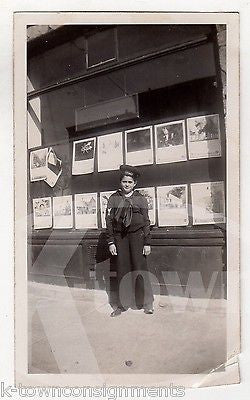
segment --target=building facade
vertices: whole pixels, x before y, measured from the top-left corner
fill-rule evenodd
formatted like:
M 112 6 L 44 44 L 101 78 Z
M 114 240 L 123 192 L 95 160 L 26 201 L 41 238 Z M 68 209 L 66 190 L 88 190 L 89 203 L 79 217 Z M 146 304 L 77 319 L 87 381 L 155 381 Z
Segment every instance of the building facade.
M 52 283 L 103 289 L 112 287 L 113 274 L 105 239 L 105 222 L 104 215 L 108 197 L 117 187 L 119 180 L 118 166 L 124 163 L 136 165 L 142 174 L 137 187 L 147 196 L 152 227 L 152 253 L 148 259 L 150 270 L 155 277 L 154 284 L 155 292 L 181 294 L 192 280 L 193 296 L 204 296 L 214 276 L 213 297 L 225 296 L 226 246 L 225 157 L 226 67 L 225 63 L 226 33 L 224 25 L 108 25 L 103 26 L 70 25 L 65 26 L 32 26 L 28 28 L 27 52 L 28 58 L 28 141 L 30 173 L 28 187 L 28 224 L 29 228 L 28 247 L 29 279 Z

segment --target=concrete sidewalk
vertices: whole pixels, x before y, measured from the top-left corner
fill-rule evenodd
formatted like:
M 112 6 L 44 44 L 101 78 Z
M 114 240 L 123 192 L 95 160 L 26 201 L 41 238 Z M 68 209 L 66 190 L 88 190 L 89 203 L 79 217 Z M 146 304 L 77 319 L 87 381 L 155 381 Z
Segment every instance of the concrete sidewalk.
M 186 298 L 165 296 L 155 296 L 155 314 L 147 315 L 142 311 L 129 310 L 116 318 L 110 318 L 111 309 L 105 291 L 63 287 L 39 283 L 29 282 L 28 286 L 29 312 L 29 373 L 62 373 L 143 374 L 190 374 L 205 373 L 217 368 L 226 362 L 226 299 L 195 299 L 191 301 Z

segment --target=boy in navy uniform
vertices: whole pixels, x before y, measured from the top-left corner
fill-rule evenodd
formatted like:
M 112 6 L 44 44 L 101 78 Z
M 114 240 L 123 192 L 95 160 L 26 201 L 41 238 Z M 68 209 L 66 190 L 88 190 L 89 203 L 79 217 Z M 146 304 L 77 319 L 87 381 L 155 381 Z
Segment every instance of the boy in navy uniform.
M 150 242 L 150 222 L 148 214 L 148 206 L 146 198 L 134 189 L 137 183 L 137 178 L 139 174 L 138 170 L 133 166 L 125 165 L 120 167 L 120 189 L 110 196 L 107 207 L 106 214 L 107 235 L 109 248 L 117 274 L 118 294 L 118 302 L 117 307 L 111 314 L 112 317 L 119 315 L 130 307 L 143 308 L 146 314 L 153 314 L 153 295 L 147 267 L 147 262 L 146 257 L 151 253 Z

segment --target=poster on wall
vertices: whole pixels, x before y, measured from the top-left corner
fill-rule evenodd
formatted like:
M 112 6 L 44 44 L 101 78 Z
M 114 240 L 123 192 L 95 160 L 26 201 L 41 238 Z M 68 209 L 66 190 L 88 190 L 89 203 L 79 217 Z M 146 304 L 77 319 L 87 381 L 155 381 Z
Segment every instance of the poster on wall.
M 95 146 L 96 148 L 96 138 L 88 138 L 90 139 L 85 139 L 73 142 L 73 153 L 72 170 L 72 174 L 74 175 L 78 175 L 92 173 L 94 170 Z
M 73 217 L 72 202 L 72 198 L 71 194 L 66 196 L 62 196 L 54 197 L 53 200 L 53 227 L 58 229 L 71 228 L 73 227 Z
M 219 114 L 213 114 L 215 115 L 200 116 L 187 119 L 188 144 L 189 158 L 192 159 L 202 158 L 217 157 L 221 157 L 220 129 L 219 122 Z
M 60 176 L 62 172 L 62 162 L 56 155 L 53 149 L 51 147 L 48 152 L 47 165 L 47 171 L 45 181 L 50 187 L 54 187 Z
M 107 206 L 108 202 L 109 199 L 112 194 L 116 192 L 114 191 L 107 191 L 105 192 L 101 192 L 100 195 L 100 200 L 101 218 L 101 222 L 102 228 L 106 228 L 106 218 L 105 220 Z
M 56 183 L 62 172 L 62 161 L 57 157 L 55 152 L 51 146 L 50 148 L 46 148 L 32 151 L 30 154 L 30 178 L 31 182 L 43 180 L 51 187 L 54 187 Z
M 148 205 L 148 211 L 150 222 L 151 225 L 155 225 L 155 212 L 156 208 L 155 199 L 155 188 L 153 187 L 150 187 L 146 188 L 138 188 L 137 190 L 146 198 Z
M 206 182 L 204 183 L 197 183 L 191 184 L 192 207 L 193 213 L 193 224 L 204 224 L 225 223 L 225 213 L 224 190 L 224 182 Z
M 122 132 L 118 132 L 98 137 L 98 170 L 99 172 L 111 170 L 117 170 L 123 164 L 122 141 Z
M 49 197 L 45 197 L 43 198 L 39 198 L 33 199 L 33 213 L 34 229 L 38 229 L 51 228 L 52 226 L 52 211 L 51 198 Z
M 97 219 L 97 193 L 86 193 L 82 194 L 76 194 L 75 197 L 75 225 L 76 229 L 98 228 Z
M 185 125 L 184 120 L 180 120 L 182 121 L 177 121 L 160 124 L 155 126 L 155 132 L 156 154 L 156 164 L 184 161 L 187 159 L 186 148 L 186 144 Z
M 158 216 L 159 226 L 183 226 L 188 225 L 188 212 L 187 189 L 187 185 L 173 185 L 171 186 L 162 186 L 157 188 L 157 196 Z
M 30 180 L 31 182 L 43 180 L 46 178 L 47 168 L 47 160 L 48 148 L 45 148 L 36 150 L 30 152 Z
M 152 130 L 152 126 L 147 127 L 139 128 L 125 131 L 125 137 L 126 159 L 126 164 L 135 166 L 140 165 L 147 165 L 153 163 L 153 151 Z

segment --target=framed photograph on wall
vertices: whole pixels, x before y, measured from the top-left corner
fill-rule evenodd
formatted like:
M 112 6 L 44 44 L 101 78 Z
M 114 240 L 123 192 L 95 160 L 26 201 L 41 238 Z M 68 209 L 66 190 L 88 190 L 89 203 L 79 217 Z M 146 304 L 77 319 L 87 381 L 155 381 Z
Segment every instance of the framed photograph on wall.
M 225 209 L 224 186 L 224 182 L 205 182 L 203 183 L 197 183 L 191 184 L 192 207 L 193 213 L 193 225 L 202 224 L 208 224 L 225 223 Z
M 97 193 L 85 193 L 83 194 L 76 194 L 75 197 L 75 225 L 76 229 L 83 229 L 98 228 L 97 219 Z
M 30 152 L 30 181 L 33 182 L 43 180 L 46 178 L 47 174 L 47 162 L 48 148 L 45 148 L 36 150 Z
M 217 157 L 221 157 L 221 145 L 220 132 L 219 117 L 218 113 L 213 115 L 200 116 L 187 119 L 188 146 L 189 158 L 192 159 L 202 158 Z
M 125 131 L 125 138 L 126 160 L 126 164 L 135 166 L 142 165 L 148 165 L 153 163 L 153 149 L 152 130 L 152 126 L 147 126 L 149 127 L 138 128 Z
M 30 181 L 32 182 L 44 180 L 50 187 L 54 187 L 56 183 L 62 172 L 62 161 L 57 157 L 55 152 L 53 148 L 49 147 L 50 148 L 45 148 L 32 151 L 30 154 Z
M 51 147 L 48 152 L 47 169 L 47 171 L 45 181 L 50 187 L 54 187 L 62 173 L 62 161 L 56 156 L 55 152 Z
M 145 188 L 139 188 L 135 190 L 137 190 L 146 198 L 148 205 L 148 211 L 150 222 L 151 225 L 155 225 L 156 222 L 155 219 L 156 204 L 155 199 L 155 188 L 153 187 L 149 187 Z
M 51 228 L 52 226 L 52 209 L 51 198 L 49 197 L 45 197 L 43 198 L 37 198 L 33 199 L 33 215 L 34 229 L 38 229 Z
M 186 143 L 185 126 L 184 120 L 177 121 L 171 122 L 155 125 L 155 132 L 156 154 L 156 164 L 184 161 L 187 159 Z
M 122 132 L 119 132 L 101 136 L 98 137 L 98 172 L 113 170 L 117 170 L 123 163 L 122 140 Z
M 157 187 L 157 196 L 158 216 L 159 226 L 183 226 L 188 225 L 188 208 L 187 189 L 187 185 L 186 184 L 182 185 L 177 185 L 165 186 Z
M 95 137 L 93 138 L 85 139 L 73 142 L 73 152 L 72 171 L 72 175 L 76 175 L 92 173 L 94 170 L 95 146 L 96 148 L 96 139 Z
M 106 211 L 109 198 L 115 191 L 107 191 L 105 192 L 101 192 L 100 195 L 100 202 L 101 218 L 101 222 L 102 228 L 106 228 Z
M 72 228 L 73 226 L 73 215 L 72 202 L 72 198 L 71 194 L 66 196 L 62 196 L 54 197 L 53 200 L 53 228 L 59 229 Z

